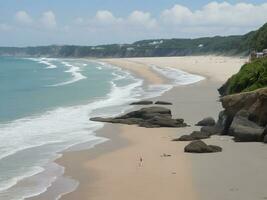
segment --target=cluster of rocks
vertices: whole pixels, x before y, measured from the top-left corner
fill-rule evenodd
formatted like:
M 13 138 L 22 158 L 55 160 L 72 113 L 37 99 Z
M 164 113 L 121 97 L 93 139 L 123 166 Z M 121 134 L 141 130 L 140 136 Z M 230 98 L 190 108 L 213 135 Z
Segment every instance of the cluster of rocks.
M 232 95 L 225 96 L 221 98 L 222 105 L 224 109 L 219 115 L 219 119 L 217 124 L 221 129 L 221 134 L 233 136 L 235 141 L 240 142 L 263 142 L 267 143 L 267 88 L 263 88 L 252 92 L 241 93 Z
M 199 153 L 218 152 L 222 150 L 221 148 L 216 146 L 211 145 L 207 145 L 200 139 L 205 139 L 215 134 L 222 135 L 226 135 L 233 136 L 235 142 L 262 142 L 267 143 L 267 88 L 263 88 L 252 92 L 248 92 L 231 95 L 223 96 L 221 100 L 224 110 L 219 113 L 218 121 L 215 124 L 215 120 L 209 117 L 202 120 L 195 125 L 203 126 L 199 131 L 195 131 L 188 135 L 184 135 L 179 138 L 173 140 L 175 141 L 194 141 L 185 147 L 185 152 Z
M 89 119 L 92 121 L 105 122 L 112 123 L 116 123 L 132 125 L 137 125 L 141 127 L 151 128 L 166 127 L 183 127 L 187 126 L 183 119 L 173 119 L 172 116 L 171 110 L 163 107 L 153 106 L 154 107 L 149 107 L 138 109 L 140 110 L 133 111 L 121 116 L 112 118 L 107 118 L 97 117 Z
M 172 105 L 172 103 L 171 102 L 161 101 L 156 101 L 155 103 L 153 101 L 143 100 L 145 101 L 140 101 L 131 103 L 130 105 L 150 105 L 154 103 L 155 104 L 159 105 Z
M 172 140 L 175 141 L 193 141 L 187 145 L 184 149 L 185 152 L 194 153 L 208 153 L 221 152 L 222 150 L 222 148 L 218 146 L 212 145 L 208 145 L 204 142 L 200 140 L 206 139 L 215 134 L 219 133 L 217 128 L 215 120 L 211 117 L 207 117 L 197 123 L 196 126 L 201 126 L 203 127 L 199 130 L 201 131 L 193 131 L 191 134 L 187 135 L 183 135 L 180 137 Z

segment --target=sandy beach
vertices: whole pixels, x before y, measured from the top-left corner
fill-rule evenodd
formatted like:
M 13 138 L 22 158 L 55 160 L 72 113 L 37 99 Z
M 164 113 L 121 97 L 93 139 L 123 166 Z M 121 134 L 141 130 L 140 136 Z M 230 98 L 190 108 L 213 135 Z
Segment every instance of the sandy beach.
M 214 136 L 206 142 L 224 147 L 222 153 L 198 155 L 186 154 L 183 150 L 187 142 L 171 142 L 172 139 L 198 129 L 194 124 L 203 118 L 209 116 L 216 118 L 222 108 L 218 100 L 217 88 L 233 74 L 239 70 L 246 59 L 209 56 L 197 56 L 195 57 L 147 58 L 113 59 L 107 59 L 103 61 L 130 71 L 145 80 L 150 84 L 161 84 L 166 82 L 165 78 L 151 69 L 150 65 L 175 68 L 206 77 L 203 81 L 189 85 L 175 87 L 161 96 L 153 99 L 169 101 L 174 104 L 168 107 L 172 110 L 174 117 L 184 118 L 191 127 L 181 128 L 166 128 L 150 129 L 133 126 L 108 124 L 96 134 L 110 139 L 109 141 L 96 146 L 92 149 L 79 151 L 67 152 L 56 162 L 65 167 L 65 176 L 79 181 L 79 186 L 75 191 L 63 196 L 61 199 L 66 200 L 80 199 L 87 200 L 105 200 L 109 199 L 146 200 L 150 199 L 159 200 L 165 199 L 206 200 L 233 200 L 240 199 L 244 200 L 259 199 L 265 199 L 267 195 L 265 188 L 267 181 L 261 175 L 265 170 L 267 166 L 265 151 L 266 147 L 258 143 L 235 144 L 230 137 Z M 250 149 L 249 155 L 244 153 L 244 149 Z M 34 199 L 46 199 L 45 195 Z M 241 169 L 241 166 L 248 166 Z

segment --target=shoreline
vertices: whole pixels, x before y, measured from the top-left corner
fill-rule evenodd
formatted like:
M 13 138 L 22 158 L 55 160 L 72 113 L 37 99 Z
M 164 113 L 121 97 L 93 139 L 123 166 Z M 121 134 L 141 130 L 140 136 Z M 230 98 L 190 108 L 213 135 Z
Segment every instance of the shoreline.
M 125 126 L 121 125 L 105 124 L 104 128 L 99 129 L 97 132 L 97 136 L 103 136 L 110 139 L 109 141 L 102 143 L 91 149 L 79 151 L 63 152 L 63 156 L 55 162 L 65 167 L 65 176 L 73 178 L 79 180 L 80 184 L 78 188 L 73 192 L 65 195 L 59 199 L 71 199 L 79 197 L 79 198 L 85 199 L 85 194 L 81 192 L 81 187 L 85 187 L 84 191 L 86 191 L 86 187 L 90 186 L 93 187 L 95 181 L 97 183 L 98 175 L 97 170 L 93 170 L 87 166 L 90 162 L 111 152 L 118 151 L 128 146 L 131 146 L 131 138 L 125 139 Z M 192 88 L 196 89 L 198 87 L 209 87 L 209 84 L 216 78 L 210 77 L 205 74 L 206 80 L 197 83 L 179 87 L 175 87 L 155 99 L 159 99 L 163 98 L 163 101 L 169 95 L 171 96 L 178 91 L 180 94 L 185 89 Z M 192 184 L 189 179 L 187 194 L 185 192 L 183 196 L 187 199 L 195 199 L 195 195 L 190 194 L 194 191 Z M 160 74 L 151 78 L 151 74 L 147 74 L 150 78 L 142 77 L 147 81 L 151 83 L 157 83 L 161 84 L 167 81 L 159 81 Z M 160 129 L 159 131 L 161 136 L 162 132 L 166 132 L 171 135 L 177 135 L 177 133 L 171 133 L 177 131 L 177 129 L 167 130 Z M 186 116 L 184 112 L 180 117 L 187 119 L 193 118 L 190 116 Z M 182 148 L 183 144 L 179 146 L 180 156 L 183 156 Z M 126 68 L 128 70 L 136 74 L 136 75 L 140 75 L 140 71 L 132 71 Z M 190 128 L 187 130 L 179 129 L 178 132 L 183 132 L 182 131 L 188 132 L 188 130 L 193 130 Z M 140 128 L 127 126 L 128 129 L 140 129 Z M 188 155 L 185 155 L 187 162 L 191 162 Z M 221 81 L 216 81 L 213 85 L 221 84 Z M 191 171 L 189 170 L 185 170 L 186 174 L 190 175 Z M 78 167 L 73 167 L 74 162 L 80 166 Z M 43 199 L 39 196 L 31 199 Z M 145 129 L 141 128 L 141 129 L 146 132 L 150 129 Z M 148 61 L 144 62 L 147 64 L 152 61 Z M 175 108 L 175 114 L 177 113 L 177 108 Z M 122 67 L 123 63 L 117 67 Z M 197 119 L 201 119 L 196 117 L 193 122 Z M 188 72 L 191 70 L 183 70 Z M 204 74 L 198 73 L 202 76 Z M 183 190 L 179 191 L 181 197 L 181 191 Z M 195 71 L 193 74 L 197 74 Z M 87 180 L 84 180 L 86 176 Z M 158 197 L 155 196 L 154 199 Z M 106 132 L 109 130 L 109 133 Z M 90 172 L 90 175 L 87 173 Z

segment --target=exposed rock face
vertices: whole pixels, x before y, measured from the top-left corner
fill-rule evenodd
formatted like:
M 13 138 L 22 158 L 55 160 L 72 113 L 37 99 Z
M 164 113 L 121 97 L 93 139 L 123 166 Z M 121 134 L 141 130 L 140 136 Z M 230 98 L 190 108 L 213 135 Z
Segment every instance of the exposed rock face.
M 214 126 L 216 122 L 215 121 L 212 117 L 209 117 L 205 118 L 197 123 L 196 126 Z
M 129 105 L 149 105 L 153 104 L 153 101 L 137 101 L 139 102 L 134 102 Z
M 200 140 L 196 140 L 198 141 L 194 141 L 188 144 L 184 149 L 185 152 L 194 153 L 208 153 L 221 152 L 222 150 L 222 148 L 218 146 L 211 145 L 207 145 L 207 144 Z
M 222 97 L 221 100 L 223 106 L 225 110 L 220 113 L 218 122 L 215 126 L 222 127 L 222 133 L 225 134 L 234 136 L 235 141 L 244 142 L 249 142 L 264 141 L 265 135 L 266 135 L 264 129 L 267 123 L 267 88 L 263 88 L 250 92 L 246 92 Z
M 155 104 L 162 105 L 172 105 L 172 103 L 171 102 L 161 101 L 156 101 Z
M 210 138 L 208 137 L 212 136 L 208 133 L 206 132 L 194 131 L 189 135 L 184 135 L 179 138 L 172 140 L 175 141 L 192 141 L 197 140 Z
M 231 95 L 225 96 L 221 98 L 222 105 L 225 109 L 226 115 L 230 118 L 234 118 L 235 114 L 241 110 L 247 110 L 249 114 L 248 119 L 256 123 L 261 126 L 265 126 L 267 123 L 267 88 L 263 88 L 252 92 L 248 92 Z
M 187 126 L 183 119 L 173 119 L 171 114 L 171 110 L 168 109 L 163 107 L 158 107 L 154 106 L 156 107 L 151 107 L 143 108 L 139 110 L 130 112 L 126 114 L 119 117 L 111 118 L 102 118 L 100 117 L 92 118 L 89 120 L 103 122 L 116 123 L 127 124 L 129 125 L 136 124 L 142 127 L 150 128 L 165 127 L 183 127 Z
M 242 110 L 238 112 L 234 118 L 229 130 L 229 134 L 233 135 L 235 139 L 235 141 L 244 142 L 254 142 L 261 141 L 263 137 L 264 128 L 257 125 L 257 124 L 253 122 L 248 119 L 249 114 L 247 111 L 243 110 Z

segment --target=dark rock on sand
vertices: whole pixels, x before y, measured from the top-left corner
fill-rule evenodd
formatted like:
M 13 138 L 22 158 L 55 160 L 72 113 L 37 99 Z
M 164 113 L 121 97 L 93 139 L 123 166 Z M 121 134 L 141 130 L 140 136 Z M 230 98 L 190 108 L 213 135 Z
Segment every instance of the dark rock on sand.
M 219 135 L 223 132 L 222 131 L 221 127 L 214 125 L 216 126 L 205 126 L 201 127 L 201 132 L 205 132 L 211 135 Z
M 150 119 L 148 119 L 145 121 L 138 124 L 142 127 L 152 128 L 155 127 L 183 127 L 187 126 L 184 122 L 184 120 L 182 119 L 173 119 L 166 117 L 159 116 L 155 116 Z
M 139 102 L 134 102 L 129 105 L 149 105 L 153 104 L 153 101 L 137 101 Z
M 221 152 L 222 150 L 222 148 L 218 146 L 211 145 L 207 145 L 207 144 L 200 140 L 196 140 L 198 141 L 194 141 L 188 144 L 184 149 L 185 152 L 194 153 L 208 153 Z
M 173 119 L 171 114 L 171 110 L 163 107 L 159 107 L 153 106 L 155 107 L 149 107 L 140 109 L 136 111 L 133 111 L 121 116 L 113 118 L 102 118 L 100 117 L 92 118 L 89 120 L 96 121 L 114 123 L 128 124 L 129 125 L 136 124 L 142 127 L 150 128 L 163 127 L 183 127 L 187 126 L 183 119 Z
M 173 139 L 173 141 L 191 141 L 195 140 L 206 139 L 210 137 L 211 135 L 208 133 L 206 132 L 194 131 L 189 135 L 184 135 L 179 138 Z
M 172 103 L 171 102 L 161 101 L 156 101 L 155 104 L 162 105 L 172 105 Z
M 212 117 L 209 117 L 205 118 L 197 123 L 196 126 L 214 126 L 216 122 L 215 121 Z
M 249 115 L 248 111 L 244 110 L 242 110 L 238 112 L 234 118 L 229 130 L 229 133 L 234 136 L 235 141 L 242 142 L 258 142 L 262 140 L 263 139 L 264 129 L 265 128 L 261 127 L 254 122 L 253 122 L 248 119 Z

